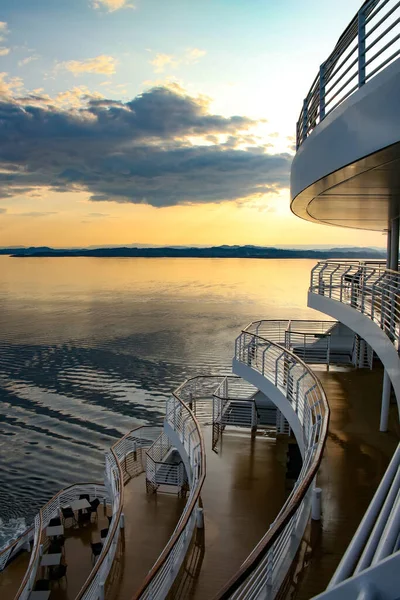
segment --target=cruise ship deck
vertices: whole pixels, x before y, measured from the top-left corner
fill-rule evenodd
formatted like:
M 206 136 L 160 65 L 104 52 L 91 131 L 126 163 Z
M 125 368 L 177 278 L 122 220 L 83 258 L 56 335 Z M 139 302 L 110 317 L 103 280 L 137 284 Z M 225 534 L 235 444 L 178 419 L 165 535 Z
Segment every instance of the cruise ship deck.
M 135 588 L 139 587 L 143 579 L 154 563 L 169 539 L 181 514 L 185 501 L 175 495 L 165 494 L 146 494 L 145 475 L 141 474 L 130 480 L 125 487 L 124 504 L 125 526 L 121 537 L 112 569 L 107 597 L 130 599 Z M 63 561 L 67 566 L 67 578 L 52 584 L 50 598 L 56 600 L 75 600 L 93 568 L 94 560 L 91 549 L 91 542 L 96 543 L 101 542 L 101 530 L 108 527 L 107 515 L 111 511 L 101 506 L 98 509 L 98 519 L 83 527 L 69 527 L 64 530 L 65 541 Z M 28 565 L 30 555 L 24 551 L 13 560 L 0 575 L 0 596 L 2 600 L 14 600 Z M 48 575 L 44 567 L 39 567 L 38 579 Z
M 296 130 L 296 152 L 291 171 L 292 212 L 310 221 L 387 232 L 387 261 L 339 260 L 319 261 L 311 271 L 307 305 L 329 317 L 329 321 L 255 320 L 238 334 L 233 350 L 232 375 L 197 376 L 187 380 L 166 399 L 163 428 L 141 426 L 128 433 L 105 454 L 105 484 L 76 484 L 58 493 L 35 517 L 34 533 L 27 531 L 13 551 L 32 542 L 32 559 L 25 575 L 28 555 L 17 556 L 0 575 L 1 599 L 31 600 L 36 580 L 42 576 L 40 564 L 48 523 L 85 494 L 110 507 L 110 527 L 92 570 L 90 545 L 108 520 L 98 507 L 99 521 L 83 530 L 66 529 L 65 557 L 68 564 L 68 578 L 36 600 L 172 600 L 263 600 L 306 600 L 318 594 L 318 600 L 398 600 L 400 553 L 400 384 L 399 165 L 400 123 L 398 104 L 400 85 L 400 2 L 393 0 L 366 0 L 321 67 L 304 100 Z M 174 494 L 167 494 L 164 485 L 173 486 Z
M 396 403 L 391 404 L 389 432 L 383 434 L 378 431 L 376 425 L 379 420 L 383 372 L 382 368 L 377 367 L 372 370 L 350 370 L 344 369 L 328 372 L 317 372 L 330 401 L 331 415 L 328 437 L 318 477 L 318 484 L 322 489 L 322 521 L 311 521 L 305 536 L 296 561 L 288 577 L 286 599 L 308 600 L 325 590 L 360 522 L 384 474 L 398 443 L 400 432 Z
M 390 431 L 384 435 L 376 431 L 376 422 L 379 417 L 382 380 L 382 369 L 378 366 L 371 370 L 358 370 L 351 367 L 334 367 L 328 372 L 321 366 L 316 370 L 330 401 L 331 415 L 329 434 L 318 478 L 319 485 L 323 488 L 322 505 L 323 520 L 311 522 L 286 581 L 287 598 L 308 599 L 324 590 L 376 489 L 396 446 L 400 431 L 395 406 L 391 407 Z M 170 593 L 170 597 L 190 600 L 216 597 L 220 589 L 235 573 L 273 521 L 284 503 L 293 484 L 287 477 L 287 459 L 288 443 L 295 443 L 294 438 L 286 436 L 271 437 L 261 430 L 253 437 L 249 429 L 227 428 L 213 451 L 212 425 L 203 424 L 202 429 L 205 441 L 207 473 L 201 496 L 205 516 L 204 529 L 198 529 L 184 563 Z M 170 489 L 146 494 L 145 473 L 140 473 L 126 484 L 124 492 L 124 527 L 106 589 L 106 598 L 110 600 L 131 600 L 173 533 L 186 502 Z M 107 510 L 101 505 L 98 509 L 98 519 L 85 528 L 65 528 L 65 561 L 68 566 L 67 580 L 52 586 L 50 598 L 56 600 L 72 600 L 77 597 L 93 566 L 90 543 L 100 541 L 100 530 L 108 525 Z M 28 566 L 29 554 L 22 551 L 0 575 L 0 593 L 2 600 L 13 600 Z M 366 397 L 375 398 L 375 402 L 365 402 Z

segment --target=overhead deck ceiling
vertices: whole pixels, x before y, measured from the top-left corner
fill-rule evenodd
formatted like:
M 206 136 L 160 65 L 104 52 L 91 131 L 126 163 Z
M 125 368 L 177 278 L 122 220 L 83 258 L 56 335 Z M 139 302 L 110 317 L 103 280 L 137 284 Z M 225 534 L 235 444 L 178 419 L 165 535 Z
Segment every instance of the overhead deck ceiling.
M 380 231 L 386 230 L 388 226 L 388 219 L 397 217 L 400 213 L 400 142 L 399 142 L 342 168 L 320 179 L 302 191 L 292 200 L 291 209 L 296 215 L 307 220 L 339 226 Z

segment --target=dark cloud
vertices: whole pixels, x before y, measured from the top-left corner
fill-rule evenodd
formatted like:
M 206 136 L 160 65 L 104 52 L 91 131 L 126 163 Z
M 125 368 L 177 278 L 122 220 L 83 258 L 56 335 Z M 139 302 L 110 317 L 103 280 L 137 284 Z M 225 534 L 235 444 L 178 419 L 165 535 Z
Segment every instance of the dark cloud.
M 249 129 L 255 124 L 249 118 L 237 116 L 227 118 L 209 113 L 207 103 L 169 88 L 155 88 L 125 103 L 111 100 L 88 99 L 86 105 L 80 109 L 62 110 L 44 98 L 42 106 L 35 95 L 33 103 L 28 97 L 0 102 L 0 197 L 9 197 L 43 186 L 59 191 L 89 190 L 93 201 L 113 200 L 119 202 L 146 203 L 159 207 L 180 204 L 235 200 L 256 194 L 261 194 L 287 186 L 291 159 L 289 154 L 270 155 L 261 147 L 257 147 Z M 210 145 L 193 145 L 193 136 L 202 136 Z M 217 142 L 221 134 L 228 137 L 225 143 Z M 239 149 L 237 145 L 244 145 L 245 149 Z

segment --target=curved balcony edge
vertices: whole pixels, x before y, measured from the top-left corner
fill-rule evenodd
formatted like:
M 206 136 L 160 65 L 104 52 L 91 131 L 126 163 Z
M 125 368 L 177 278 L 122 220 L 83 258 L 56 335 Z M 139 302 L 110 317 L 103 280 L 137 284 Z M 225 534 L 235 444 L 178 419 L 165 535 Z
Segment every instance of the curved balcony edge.
M 371 347 L 376 353 L 387 371 L 395 392 L 399 413 L 400 415 L 400 359 L 397 351 L 385 332 L 372 320 L 366 315 L 349 305 L 339 301 L 314 292 L 311 289 L 308 293 L 308 306 L 332 317 L 341 322 L 363 338 Z
M 277 596 L 297 550 L 309 518 L 311 495 L 322 458 L 328 432 L 330 411 L 324 390 L 316 375 L 300 358 L 282 346 L 259 335 L 243 330 L 235 343 L 234 370 L 253 385 L 257 385 L 272 401 L 276 400 L 288 416 L 295 427 L 293 431 L 303 446 L 303 465 L 299 476 L 291 493 L 274 521 L 236 573 L 220 591 L 214 600 L 248 600 L 260 597 L 261 589 L 268 593 L 268 598 L 272 599 Z
M 190 484 L 190 493 L 182 514 L 174 531 L 157 560 L 147 575 L 139 590 L 133 596 L 133 600 L 150 600 L 163 599 L 167 596 L 184 561 L 197 521 L 197 509 L 199 505 L 201 490 L 205 479 L 206 469 L 205 449 L 203 436 L 200 425 L 195 415 L 180 395 L 185 386 L 192 380 L 187 380 L 172 393 L 166 404 L 166 414 L 164 420 L 164 431 L 171 436 L 171 441 L 177 445 L 186 468 Z
M 291 210 L 296 216 L 313 222 L 375 230 L 384 230 L 387 226 L 387 216 L 383 216 L 382 206 L 372 214 L 357 215 L 358 224 L 348 221 L 348 203 L 344 209 L 341 203 L 336 207 L 337 200 L 345 186 L 349 185 L 347 202 L 356 202 L 355 193 L 351 186 L 354 179 L 361 180 L 373 168 L 378 168 L 398 157 L 398 146 L 400 139 L 400 116 L 397 105 L 397 99 L 400 93 L 400 57 L 352 95 L 322 121 L 316 127 L 299 148 L 293 160 L 291 168 Z
M 235 374 L 241 377 L 256 387 L 266 395 L 275 405 L 283 415 L 288 422 L 293 432 L 299 447 L 303 460 L 305 453 L 305 447 L 301 423 L 297 415 L 288 401 L 286 395 L 282 391 L 264 376 L 250 366 L 246 365 L 237 359 L 233 359 L 232 365 L 232 369 Z

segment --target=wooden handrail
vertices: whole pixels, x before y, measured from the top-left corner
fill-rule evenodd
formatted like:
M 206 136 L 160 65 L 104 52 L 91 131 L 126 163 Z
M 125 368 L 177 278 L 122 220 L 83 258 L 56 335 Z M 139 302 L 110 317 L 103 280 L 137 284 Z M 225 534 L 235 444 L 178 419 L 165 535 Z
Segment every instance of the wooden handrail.
M 202 459 L 201 464 L 201 475 L 198 482 L 196 490 L 188 507 L 185 507 L 185 515 L 178 528 L 168 542 L 158 559 L 149 572 L 138 591 L 134 595 L 132 600 L 138 600 L 165 563 L 175 544 L 184 530 L 188 522 L 199 499 L 201 490 L 204 482 L 206 470 L 206 463 L 204 443 L 203 437 L 200 426 L 193 412 L 183 400 L 178 396 L 176 392 L 181 389 L 190 381 L 201 378 L 203 376 L 196 376 L 186 380 L 180 387 L 172 394 L 184 407 L 190 414 L 195 424 L 198 431 L 200 442 L 200 450 Z
M 109 532 L 107 543 L 103 546 L 102 551 L 96 563 L 82 587 L 75 600 L 81 600 L 81 599 L 89 587 L 104 561 L 107 555 L 113 541 L 115 533 L 120 524 L 120 519 L 123 507 L 124 495 L 124 481 L 122 468 L 118 458 L 114 450 L 115 445 L 121 442 L 119 439 L 110 449 L 111 452 L 115 459 L 119 474 L 119 505 L 118 510 L 115 516 L 113 525 L 111 529 L 111 533 Z M 123 436 L 122 440 L 127 436 Z
M 120 461 L 115 451 L 116 446 L 135 432 L 140 429 L 147 428 L 154 428 L 154 425 L 140 425 L 126 433 L 123 437 L 116 441 L 110 449 L 115 459 L 119 473 L 120 483 L 119 497 L 120 503 L 113 526 L 109 535 L 107 544 L 103 547 L 102 552 L 84 584 L 76 598 L 76 600 L 81 600 L 104 561 L 107 555 L 113 540 L 117 527 L 119 526 L 120 518 L 123 509 L 124 493 L 124 477 Z
M 42 531 L 42 515 L 40 509 L 39 514 L 39 535 L 36 546 L 33 550 L 29 564 L 24 576 L 23 580 L 19 588 L 15 597 L 15 600 L 18 600 L 23 592 L 26 585 L 31 574 L 33 566 L 38 556 L 40 549 L 40 539 Z
M 250 554 L 233 577 L 226 583 L 213 600 L 228 600 L 231 596 L 252 573 L 260 563 L 296 512 L 313 482 L 320 465 L 326 441 L 330 416 L 330 410 L 323 387 L 318 378 L 314 373 L 301 359 L 281 345 L 271 342 L 271 345 L 277 346 L 278 348 L 290 355 L 304 367 L 315 381 L 320 392 L 326 415 L 323 421 L 318 443 L 318 447 L 310 466 L 305 477 L 296 489 L 293 494 L 282 513 L 277 518 L 274 523 Z M 245 331 L 241 332 L 256 337 L 268 342 L 267 338 Z
M 44 506 L 40 508 L 39 513 L 39 523 L 40 535 L 41 536 L 43 525 L 42 512 L 45 508 L 47 506 L 56 499 L 62 494 L 69 489 L 77 486 L 94 485 L 100 486 L 104 486 L 104 484 L 96 482 L 86 482 L 82 483 L 76 483 L 72 484 L 61 490 L 50 499 Z M 35 561 L 40 548 L 40 536 L 36 546 L 33 551 L 28 567 L 27 571 L 26 571 L 22 582 L 19 588 L 15 597 L 15 600 L 19 599 L 29 578 L 31 574 L 32 568 Z

